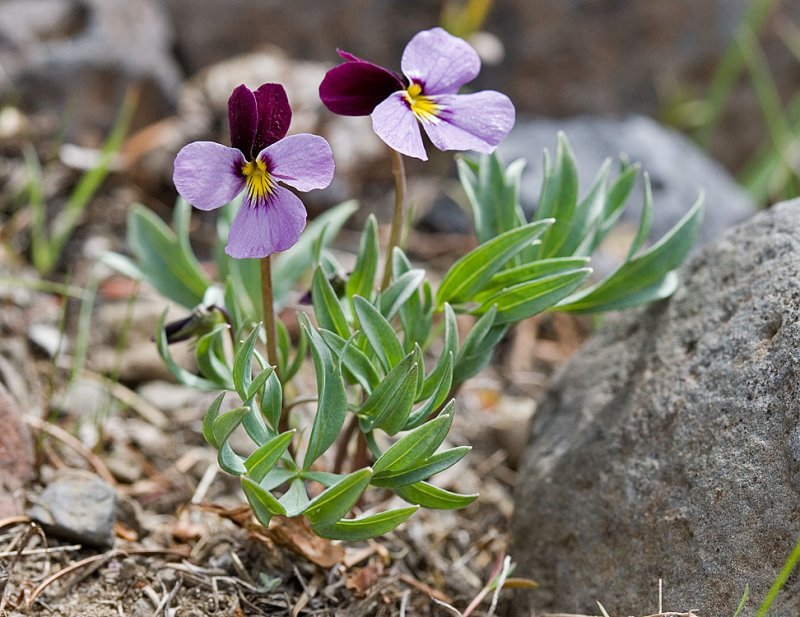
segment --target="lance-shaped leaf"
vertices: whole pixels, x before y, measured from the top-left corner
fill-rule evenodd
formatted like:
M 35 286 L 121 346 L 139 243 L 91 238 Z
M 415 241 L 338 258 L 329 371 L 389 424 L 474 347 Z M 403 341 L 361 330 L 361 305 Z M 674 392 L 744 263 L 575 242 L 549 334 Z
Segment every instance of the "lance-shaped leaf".
M 633 306 L 659 298 L 672 286 L 670 272 L 679 266 L 693 245 L 701 224 L 703 208 L 702 209 L 702 195 L 689 211 L 667 234 L 651 247 L 625 263 L 607 278 L 584 290 L 579 291 L 563 300 L 558 308 L 563 311 L 588 313 Z
M 257 482 L 246 476 L 241 476 L 241 486 L 246 497 L 257 520 L 264 526 L 268 526 L 272 516 L 277 515 L 286 515 L 286 510 L 283 506 L 271 493 L 260 486 Z
M 265 384 L 264 391 L 261 398 L 260 405 L 262 414 L 266 419 L 273 431 L 277 432 L 279 426 L 282 409 L 282 386 L 277 374 L 273 371 L 269 376 Z
M 216 420 L 219 415 L 222 402 L 226 393 L 224 391 L 216 397 L 207 410 L 202 423 L 202 434 L 207 443 L 218 449 L 220 444 L 219 444 L 215 437 L 213 428 Z
M 439 447 L 446 437 L 452 423 L 452 412 L 454 401 L 451 401 L 438 417 L 409 432 L 387 449 L 374 463 L 373 470 L 375 474 L 408 469 L 430 456 Z
M 535 220 L 554 218 L 556 222 L 544 233 L 538 253 L 539 257 L 545 258 L 557 256 L 561 247 L 567 239 L 571 229 L 576 208 L 578 193 L 578 184 L 577 171 L 569 145 L 564 134 L 559 131 L 555 160 L 552 168 L 545 168 L 545 176 L 540 197 L 535 214 Z
M 244 342 L 239 345 L 234 356 L 233 371 L 233 377 L 234 385 L 238 394 L 243 400 L 247 400 L 247 391 L 252 379 L 252 362 L 256 341 L 258 338 L 260 328 L 256 326 Z
M 345 338 L 350 337 L 350 330 L 344 313 L 334 290 L 320 266 L 315 271 L 312 284 L 312 299 L 315 316 L 320 327 L 332 331 Z
M 505 169 L 498 155 L 495 153 L 488 156 L 481 156 L 476 162 L 460 157 L 457 162 L 459 177 L 468 199 L 472 211 L 473 225 L 478 240 L 482 243 L 525 222 L 524 215 L 519 205 L 519 188 L 521 175 L 525 165 L 525 160 L 514 161 Z
M 410 414 L 402 430 L 410 430 L 419 426 L 439 408 L 450 393 L 453 381 L 454 355 L 452 351 L 447 351 L 444 364 L 444 371 L 441 375 L 435 389 L 430 394 L 429 398 L 417 409 Z
M 267 442 L 274 436 L 274 432 L 269 429 L 261 412 L 255 401 L 251 400 L 246 403 L 248 410 L 245 414 L 242 420 L 242 425 L 246 433 L 255 444 L 259 446 Z
M 325 525 L 336 522 L 345 516 L 356 503 L 368 485 L 373 471 L 369 468 L 364 468 L 348 475 L 331 486 L 309 502 L 303 513 L 312 525 Z
M 417 376 L 419 368 L 415 360 L 416 353 L 411 352 L 393 369 L 386 376 L 371 393 L 358 412 L 361 430 L 367 432 L 375 428 L 380 428 L 390 435 L 394 435 L 403 428 L 409 415 L 416 394 Z
M 586 255 L 588 248 L 594 240 L 594 235 L 601 224 L 607 198 L 609 170 L 611 163 L 611 159 L 606 159 L 602 165 L 592 186 L 587 194 L 581 199 L 576 207 L 574 215 L 569 225 L 569 229 L 565 239 L 557 254 L 566 257 L 574 255 Z M 556 225 L 560 223 L 557 219 Z
M 419 505 L 426 508 L 443 510 L 458 509 L 468 506 L 477 499 L 478 494 L 464 495 L 451 492 L 440 488 L 425 482 L 418 482 L 413 484 L 393 489 L 396 494 L 407 502 Z
M 253 399 L 256 395 L 264 386 L 269 378 L 274 374 L 274 370 L 271 366 L 267 366 L 252 380 L 247 389 L 245 399 L 248 401 Z
M 142 275 L 137 277 L 145 280 L 165 296 L 190 309 L 200 304 L 206 289 L 212 284 L 185 243 L 151 210 L 139 204 L 135 204 L 129 211 L 127 223 L 127 235 L 128 243 L 136 260 L 135 271 Z
M 246 405 L 225 412 L 219 413 L 214 420 L 211 428 L 214 440 L 217 444 L 221 444 L 226 441 L 232 433 L 241 423 L 249 409 Z
M 496 307 L 490 307 L 473 326 L 456 354 L 453 379 L 455 383 L 460 383 L 477 373 L 490 362 L 493 349 L 504 333 L 505 326 L 494 326 L 497 313 Z
M 328 525 L 312 525 L 312 530 L 321 537 L 328 539 L 354 542 L 366 540 L 387 534 L 415 513 L 419 507 L 407 507 L 370 515 L 355 519 L 342 520 Z
M 581 268 L 574 270 L 552 275 L 533 280 L 504 289 L 486 300 L 484 304 L 474 311 L 478 314 L 491 309 L 497 310 L 497 316 L 494 321 L 494 326 L 514 323 L 538 314 L 550 308 L 574 291 L 587 279 L 592 272 L 592 268 Z
M 430 335 L 431 330 L 433 307 L 431 287 L 427 280 L 423 280 L 421 290 L 411 294 L 400 308 L 399 315 L 404 335 L 403 340 L 405 350 L 410 352 L 415 344 L 423 344 Z M 397 278 L 412 270 L 411 263 L 399 247 L 395 247 L 392 254 L 393 264 L 392 274 Z
M 388 470 L 373 476 L 371 483 L 375 486 L 392 489 L 408 485 L 425 480 L 457 463 L 471 450 L 471 446 L 463 446 L 453 448 L 434 454 L 411 468 L 400 470 Z
M 377 234 L 377 220 L 371 213 L 367 220 L 361 237 L 359 250 L 355 267 L 346 284 L 346 293 L 348 297 L 360 296 L 369 299 L 372 295 L 374 282 L 378 266 L 379 248 Z
M 625 208 L 629 196 L 634 186 L 640 168 L 638 164 L 631 165 L 624 161 L 619 175 L 609 189 L 601 222 L 592 243 L 588 249 L 587 254 L 591 254 L 600 244 L 619 219 Z
M 260 483 L 268 473 L 272 470 L 279 460 L 290 444 L 295 434 L 296 430 L 290 430 L 274 437 L 265 443 L 254 452 L 244 461 L 244 465 L 247 470 L 248 477 L 257 483 Z
M 310 435 L 307 449 L 304 457 L 303 468 L 308 470 L 314 461 L 326 451 L 338 437 L 345 419 L 347 408 L 347 399 L 340 366 L 335 362 L 328 348 L 317 331 L 313 328 L 304 314 L 299 314 L 300 324 L 304 329 L 310 345 L 316 373 L 318 400 L 317 409 Z
M 365 354 L 354 345 L 336 334 L 328 330 L 320 329 L 320 334 L 325 342 L 334 353 L 341 358 L 342 363 L 368 394 L 376 387 L 381 380 L 379 374 Z
M 223 323 L 216 326 L 209 332 L 197 339 L 195 349 L 195 357 L 199 370 L 204 376 L 217 383 L 219 388 L 228 390 L 233 389 L 232 373 L 224 357 L 224 349 L 222 341 L 222 335 L 230 329 L 229 325 Z
M 221 443 L 218 453 L 217 460 L 220 467 L 224 471 L 234 476 L 240 476 L 246 472 L 243 462 L 245 460 L 233 450 L 228 441 Z
M 390 324 L 376 308 L 365 299 L 356 295 L 353 299 L 354 310 L 361 329 L 370 344 L 385 372 L 388 372 L 402 360 L 405 355 L 398 336 Z
M 444 345 L 436 365 L 429 375 L 426 377 L 421 395 L 421 398 L 429 398 L 438 389 L 448 370 L 447 365 L 449 361 L 449 356 L 457 353 L 458 345 L 458 332 L 455 314 L 451 306 L 446 303 L 444 307 Z
M 475 297 L 475 301 L 482 303 L 505 288 L 524 283 L 550 275 L 566 272 L 587 266 L 591 259 L 587 257 L 561 257 L 539 260 L 504 270 L 493 276 L 486 288 Z
M 441 310 L 445 302 L 469 302 L 475 294 L 482 289 L 495 273 L 501 270 L 508 260 L 539 236 L 553 223 L 553 219 L 546 219 L 525 225 L 508 231 L 482 244 L 458 260 L 449 270 L 443 280 L 437 293 L 437 308 Z
M 639 251 L 644 245 L 648 237 L 652 227 L 653 217 L 653 209 L 652 190 L 649 175 L 646 171 L 644 174 L 644 197 L 642 211 L 639 226 L 635 237 L 630 246 L 626 257 L 626 261 L 630 261 Z
M 296 346 L 294 359 L 289 363 L 289 355 L 288 350 L 291 350 L 291 345 L 288 346 L 288 349 L 284 356 L 284 371 L 282 374 L 283 380 L 287 383 L 298 373 L 306 357 L 307 346 L 307 342 L 304 331 L 301 329 L 299 332 Z M 278 323 L 283 324 L 280 320 Z
M 420 269 L 413 269 L 403 273 L 395 276 L 393 283 L 382 292 L 380 298 L 380 311 L 388 321 L 397 315 L 403 306 L 417 290 L 425 278 L 425 271 Z

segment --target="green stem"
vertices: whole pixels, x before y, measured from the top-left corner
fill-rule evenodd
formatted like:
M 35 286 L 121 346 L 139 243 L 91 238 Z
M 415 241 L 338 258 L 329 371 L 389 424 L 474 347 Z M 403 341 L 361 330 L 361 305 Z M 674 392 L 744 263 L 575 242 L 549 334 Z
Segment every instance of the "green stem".
M 262 306 L 263 308 L 263 320 L 266 336 L 266 351 L 269 364 L 278 372 L 279 363 L 277 349 L 276 321 L 275 320 L 270 255 L 261 259 Z
M 402 155 L 391 148 L 392 164 L 392 171 L 395 181 L 395 203 L 389 241 L 386 251 L 386 258 L 383 278 L 380 290 L 384 290 L 390 284 L 392 275 L 392 255 L 394 247 L 399 246 L 403 224 L 404 204 L 407 185 L 404 164 Z

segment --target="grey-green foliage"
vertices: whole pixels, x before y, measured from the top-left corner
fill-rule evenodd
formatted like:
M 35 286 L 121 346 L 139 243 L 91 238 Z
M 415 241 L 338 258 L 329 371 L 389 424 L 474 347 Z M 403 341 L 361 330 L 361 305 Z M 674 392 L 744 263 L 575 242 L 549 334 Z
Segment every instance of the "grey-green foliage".
M 203 437 L 217 449 L 220 467 L 241 479 L 241 487 L 259 521 L 266 526 L 273 516 L 304 516 L 318 536 L 354 541 L 385 534 L 412 515 L 417 508 L 452 509 L 468 506 L 477 496 L 452 493 L 429 483 L 431 477 L 459 462 L 471 448 L 444 446 L 456 410 L 453 395 L 458 385 L 488 365 L 495 347 L 513 323 L 548 310 L 590 312 L 627 307 L 664 297 L 674 290 L 676 268 L 690 248 L 700 220 L 699 202 L 673 230 L 650 248 L 644 248 L 653 215 L 648 183 L 642 220 L 625 262 L 607 278 L 590 284 L 590 256 L 620 217 L 639 170 L 624 164 L 615 180 L 609 181 L 609 163 L 603 166 L 594 185 L 580 198 L 574 160 L 562 136 L 553 162 L 547 161 L 539 208 L 532 222 L 525 219 L 518 202 L 521 163 L 503 167 L 496 155 L 459 163 L 459 172 L 472 208 L 478 246 L 455 262 L 436 289 L 399 247 L 392 252 L 392 280 L 380 290 L 377 222 L 370 216 L 363 232 L 354 271 L 348 274 L 333 255 L 323 250 L 324 241 L 352 209 L 346 205 L 329 213 L 327 221 L 314 223 L 302 242 L 280 259 L 289 264 L 280 276 L 279 302 L 303 270 L 316 261 L 311 283 L 311 299 L 316 325 L 303 313 L 298 314 L 299 334 L 294 344 L 284 324 L 278 323 L 279 364 L 271 368 L 259 353 L 261 329 L 254 325 L 259 299 L 257 263 L 231 259 L 218 251 L 218 267 L 225 280 L 224 287 L 213 286 L 188 246 L 188 206 L 179 203 L 173 230 L 144 209 L 133 210 L 129 237 L 137 263 L 112 258 L 119 267 L 139 276 L 187 307 L 218 302 L 227 312 L 200 311 L 193 324 L 203 324 L 194 336 L 198 375 L 179 366 L 172 359 L 162 317 L 157 339 L 159 351 L 177 380 L 197 388 L 223 390 L 206 412 Z M 317 380 L 311 425 L 289 429 L 285 417 L 292 404 L 283 388 L 304 362 L 308 348 Z M 350 473 L 324 467 L 330 452 L 348 431 L 356 431 L 372 459 Z M 355 518 L 347 518 L 370 487 L 393 492 L 410 506 Z M 237 452 L 230 444 L 230 437 L 240 429 L 252 440 L 251 452 Z M 456 323 L 458 314 L 474 316 L 472 328 L 462 337 Z M 220 238 L 224 238 L 229 218 L 222 217 Z M 311 494 L 312 483 L 322 484 L 323 491 Z

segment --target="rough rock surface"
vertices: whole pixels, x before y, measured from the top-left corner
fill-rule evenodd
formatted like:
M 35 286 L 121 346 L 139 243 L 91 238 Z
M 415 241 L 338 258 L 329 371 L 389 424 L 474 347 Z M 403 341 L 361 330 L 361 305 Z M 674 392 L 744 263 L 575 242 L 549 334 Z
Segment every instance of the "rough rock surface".
M 629 615 L 656 612 L 658 578 L 663 578 L 665 610 L 697 609 L 699 615 L 732 615 L 748 583 L 751 597 L 746 614 L 761 602 L 800 534 L 800 201 L 796 200 L 778 206 L 725 233 L 682 268 L 683 285 L 672 299 L 610 320 L 560 375 L 534 415 L 532 435 L 517 487 L 513 539 L 516 575 L 534 577 L 542 587 L 525 598 L 517 597 L 516 615 L 529 615 L 531 607 L 594 614 L 598 599 L 611 614 Z M 792 576 L 769 614 L 781 617 L 800 614 L 800 578 Z
M 546 147 L 551 154 L 555 153 L 557 131 L 565 132 L 575 155 L 582 194 L 589 190 L 605 158 L 610 158 L 615 161 L 624 153 L 630 161 L 641 163 L 642 170 L 649 173 L 653 190 L 654 216 L 652 238 L 657 239 L 669 230 L 686 212 L 696 200 L 700 191 L 704 190 L 706 209 L 700 243 L 705 243 L 729 227 L 744 220 L 754 213 L 755 205 L 745 191 L 737 184 L 726 170 L 685 137 L 644 116 L 632 116 L 618 121 L 589 115 L 563 120 L 518 118 L 516 126 L 499 149 L 506 163 L 518 158 L 525 158 L 528 162 L 522 178 L 520 199 L 526 210 L 531 211 L 538 200 L 542 179 L 542 152 Z M 622 218 L 637 226 L 642 205 L 643 184 L 641 176 L 630 198 L 630 204 Z
M 31 480 L 34 474 L 34 461 L 33 446 L 30 434 L 23 421 L 21 409 L 11 396 L 4 386 L 0 382 L 0 519 L 19 514 L 21 510 L 15 492 Z
M 111 546 L 114 538 L 113 529 L 116 518 L 116 492 L 111 486 L 92 473 L 79 470 L 69 470 L 59 474 L 36 499 L 28 514 L 55 536 L 83 544 L 102 547 Z

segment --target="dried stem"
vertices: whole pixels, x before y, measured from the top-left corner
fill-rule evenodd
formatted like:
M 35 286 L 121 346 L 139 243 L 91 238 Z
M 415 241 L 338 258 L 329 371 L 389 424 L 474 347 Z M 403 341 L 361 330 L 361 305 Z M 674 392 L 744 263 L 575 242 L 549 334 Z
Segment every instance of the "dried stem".
M 391 148 L 392 164 L 392 171 L 395 181 L 395 204 L 388 245 L 386 251 L 386 258 L 381 289 L 385 289 L 390 284 L 392 273 L 392 255 L 394 247 L 399 246 L 403 224 L 404 208 L 404 204 L 407 187 L 405 169 L 402 155 Z

